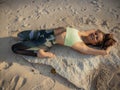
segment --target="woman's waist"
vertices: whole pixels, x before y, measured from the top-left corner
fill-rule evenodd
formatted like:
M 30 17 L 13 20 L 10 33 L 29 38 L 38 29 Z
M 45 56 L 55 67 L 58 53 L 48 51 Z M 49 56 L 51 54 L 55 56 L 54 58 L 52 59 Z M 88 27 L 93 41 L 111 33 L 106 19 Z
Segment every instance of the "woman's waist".
M 64 32 L 60 34 L 55 37 L 55 42 L 58 44 L 64 45 L 65 40 L 66 32 Z

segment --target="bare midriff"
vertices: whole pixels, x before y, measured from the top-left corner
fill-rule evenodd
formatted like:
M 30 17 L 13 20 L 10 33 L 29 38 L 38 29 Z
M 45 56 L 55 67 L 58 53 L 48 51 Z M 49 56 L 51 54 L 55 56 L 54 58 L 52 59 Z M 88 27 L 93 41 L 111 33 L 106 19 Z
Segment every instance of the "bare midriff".
M 58 44 L 64 45 L 65 35 L 66 37 L 66 29 L 64 28 L 59 28 L 55 30 L 54 29 L 55 38 L 55 42 Z
M 66 32 L 64 32 L 56 36 L 56 43 L 59 44 L 64 45 L 65 38 L 66 34 Z
M 57 29 L 54 31 L 55 35 L 55 41 L 57 44 L 64 45 L 66 34 L 66 29 Z M 79 34 L 80 34 L 80 33 L 79 32 Z M 78 41 L 78 43 L 79 43 L 79 42 Z

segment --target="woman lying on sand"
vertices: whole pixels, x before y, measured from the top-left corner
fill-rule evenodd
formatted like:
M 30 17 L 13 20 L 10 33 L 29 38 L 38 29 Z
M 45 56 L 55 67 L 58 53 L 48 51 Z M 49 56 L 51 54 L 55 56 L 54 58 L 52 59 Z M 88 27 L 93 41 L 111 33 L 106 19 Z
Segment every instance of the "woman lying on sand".
M 50 47 L 54 45 L 54 44 L 58 44 L 70 47 L 75 50 L 80 52 L 81 53 L 85 54 L 98 55 L 107 55 L 110 51 L 110 47 L 116 43 L 117 42 L 113 39 L 113 35 L 111 34 L 106 34 L 99 30 L 94 30 L 80 31 L 70 27 L 64 28 L 65 27 L 61 27 L 57 28 L 49 30 L 38 30 L 34 31 L 30 30 L 26 31 L 23 31 L 18 34 L 18 38 L 22 41 L 13 45 L 12 47 L 12 51 L 17 54 L 32 56 L 41 57 L 39 58 L 48 57 L 55 57 L 55 55 L 51 52 L 48 51 Z M 95 47 L 99 47 L 102 49 L 96 49 L 88 46 L 88 45 L 97 46 Z M 36 50 L 36 48 L 38 49 L 39 47 L 39 50 Z

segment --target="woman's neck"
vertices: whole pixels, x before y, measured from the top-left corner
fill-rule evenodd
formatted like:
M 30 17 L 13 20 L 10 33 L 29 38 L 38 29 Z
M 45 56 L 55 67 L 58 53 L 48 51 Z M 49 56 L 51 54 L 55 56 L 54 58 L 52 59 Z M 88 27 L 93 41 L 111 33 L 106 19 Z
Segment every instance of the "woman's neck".
M 88 35 L 83 33 L 79 32 L 79 36 L 81 37 L 85 44 L 90 44 L 89 40 L 87 39 Z
M 81 37 L 85 44 L 90 44 L 87 38 L 87 36 L 81 36 Z

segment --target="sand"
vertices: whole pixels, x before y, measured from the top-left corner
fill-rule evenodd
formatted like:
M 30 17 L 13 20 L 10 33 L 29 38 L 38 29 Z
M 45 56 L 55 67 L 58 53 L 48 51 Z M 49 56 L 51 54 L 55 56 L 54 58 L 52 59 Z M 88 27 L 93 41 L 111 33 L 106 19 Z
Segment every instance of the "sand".
M 50 73 L 52 68 L 51 66 L 42 65 L 42 64 L 38 66 L 42 67 L 40 69 L 33 67 L 32 63 L 25 61 L 23 57 L 19 55 L 14 54 L 11 50 L 11 46 L 18 41 L 15 37 L 16 37 L 17 33 L 18 33 L 25 30 L 38 30 L 42 29 L 53 28 L 61 26 L 72 26 L 79 30 L 98 29 L 98 28 L 105 32 L 109 32 L 113 33 L 118 41 L 118 46 L 116 47 L 118 50 L 118 55 L 120 58 L 120 50 L 119 46 L 120 38 L 120 1 L 118 0 L 0 0 L 0 90 L 54 90 L 79 90 L 78 88 L 64 78 L 57 74 Z M 120 69 L 118 68 L 114 73 L 113 71 L 113 76 L 110 80 L 109 87 L 110 90 L 119 90 L 120 88 Z M 102 88 L 99 88 L 99 85 L 103 82 L 98 76 L 97 80 L 101 82 L 98 84 L 98 90 L 106 90 L 106 85 L 103 84 Z

